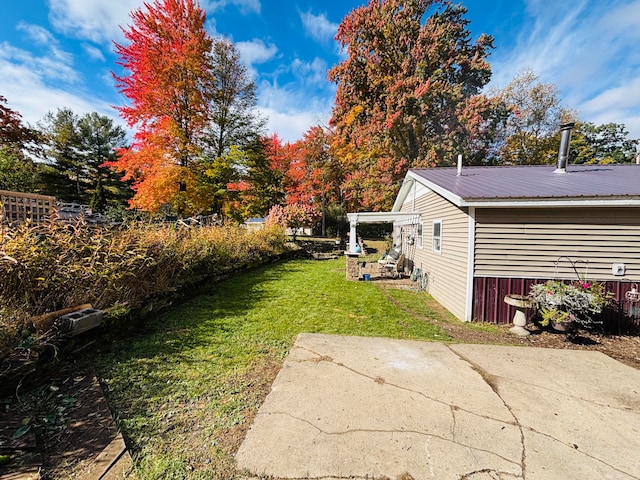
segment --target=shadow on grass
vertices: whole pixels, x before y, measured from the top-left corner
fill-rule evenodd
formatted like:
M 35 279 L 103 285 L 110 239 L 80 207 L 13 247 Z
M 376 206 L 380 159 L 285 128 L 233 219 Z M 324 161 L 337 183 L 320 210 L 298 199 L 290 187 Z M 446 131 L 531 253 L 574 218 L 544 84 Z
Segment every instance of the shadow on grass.
M 119 344 L 153 339 L 157 349 L 147 350 L 150 355 L 160 353 L 178 353 L 183 347 L 188 349 L 208 345 L 211 339 L 205 334 L 221 334 L 233 332 L 238 325 L 228 319 L 240 318 L 245 314 L 254 309 L 257 304 L 271 294 L 262 287 L 266 284 L 280 279 L 285 275 L 295 273 L 301 270 L 294 259 L 277 264 L 261 267 L 249 273 L 215 284 L 200 289 L 198 295 L 175 306 L 167 311 L 143 321 L 131 335 L 123 338 L 116 333 L 113 341 Z M 179 342 L 167 342 L 161 340 L 173 337 Z M 123 353 L 120 347 L 111 353 Z
M 112 407 L 118 414 L 121 425 L 134 451 L 139 451 L 144 444 L 145 432 L 152 431 L 161 437 L 164 426 L 176 423 L 167 416 L 181 406 L 185 413 L 197 407 L 199 399 L 205 398 L 214 406 L 243 388 L 238 383 L 243 371 L 262 356 L 282 356 L 288 347 L 287 341 L 271 343 L 260 338 L 253 339 L 245 331 L 247 315 L 261 303 L 268 302 L 273 290 L 269 285 L 287 276 L 299 274 L 301 268 L 294 260 L 262 267 L 248 273 L 205 288 L 203 293 L 156 317 L 143 322 L 139 330 L 126 338 L 115 336 L 101 346 L 95 357 L 96 366 Z M 225 408 L 235 410 L 234 402 L 230 402 Z
M 98 371 L 129 447 L 136 458 L 143 478 L 183 478 L 185 465 L 205 459 L 210 463 L 202 469 L 220 470 L 222 464 L 232 464 L 232 453 L 219 447 L 231 432 L 242 432 L 268 390 L 267 379 L 273 378 L 299 332 L 405 338 L 432 338 L 442 331 L 424 320 L 411 317 L 389 301 L 376 286 L 366 282 L 347 282 L 344 275 L 345 259 L 322 261 L 292 260 L 266 266 L 212 286 L 201 294 L 146 322 L 142 330 L 128 338 L 114 338 L 95 355 Z M 158 468 L 162 473 L 155 476 L 149 472 Z

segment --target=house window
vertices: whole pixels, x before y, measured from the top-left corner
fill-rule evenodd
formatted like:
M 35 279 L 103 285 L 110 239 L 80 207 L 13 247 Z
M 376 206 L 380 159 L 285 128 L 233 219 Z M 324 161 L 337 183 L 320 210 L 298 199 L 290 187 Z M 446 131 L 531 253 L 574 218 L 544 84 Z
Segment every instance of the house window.
M 441 253 L 442 249 L 442 220 L 434 220 L 432 226 L 432 240 L 433 252 Z

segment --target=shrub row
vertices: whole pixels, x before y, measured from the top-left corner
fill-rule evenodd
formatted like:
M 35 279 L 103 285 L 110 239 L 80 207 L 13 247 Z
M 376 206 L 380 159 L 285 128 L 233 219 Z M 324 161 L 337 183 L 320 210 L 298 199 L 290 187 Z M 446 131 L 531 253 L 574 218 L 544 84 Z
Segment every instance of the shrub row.
M 52 223 L 18 227 L 5 237 L 0 249 L 0 295 L 0 353 L 27 326 L 29 317 L 84 303 L 91 303 L 95 307 L 116 315 L 143 307 L 150 298 L 168 295 L 237 270 L 262 263 L 286 251 L 286 238 L 281 227 L 273 226 L 254 232 L 235 226 L 208 226 L 190 229 L 152 225 L 131 225 L 125 228 L 97 228 L 82 224 L 70 225 Z

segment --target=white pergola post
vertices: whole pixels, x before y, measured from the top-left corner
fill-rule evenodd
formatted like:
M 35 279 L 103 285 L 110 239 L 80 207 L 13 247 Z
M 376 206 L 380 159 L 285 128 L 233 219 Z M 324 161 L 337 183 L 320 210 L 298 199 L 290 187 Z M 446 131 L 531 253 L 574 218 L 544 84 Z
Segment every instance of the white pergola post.
M 357 230 L 356 228 L 358 223 L 356 219 L 350 219 L 350 229 L 349 244 L 348 251 L 354 253 L 352 252 L 356 252 L 357 238 Z
M 350 228 L 348 253 L 355 253 L 357 242 L 357 233 L 356 228 L 359 223 L 391 223 L 395 225 L 408 225 L 420 222 L 420 213 L 414 212 L 360 212 L 358 213 L 348 213 L 347 216 L 350 223 Z M 397 243 L 399 240 L 394 231 L 394 239 Z

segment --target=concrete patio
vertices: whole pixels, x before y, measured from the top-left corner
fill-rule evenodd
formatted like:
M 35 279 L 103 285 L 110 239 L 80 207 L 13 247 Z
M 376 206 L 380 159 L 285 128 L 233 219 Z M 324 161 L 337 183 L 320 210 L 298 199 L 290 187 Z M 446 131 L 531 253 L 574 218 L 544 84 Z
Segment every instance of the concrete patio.
M 237 455 L 238 466 L 251 478 L 311 479 L 466 479 L 586 480 L 640 479 L 640 372 L 600 353 L 500 346 L 435 343 L 387 339 L 301 334 L 288 356 Z

